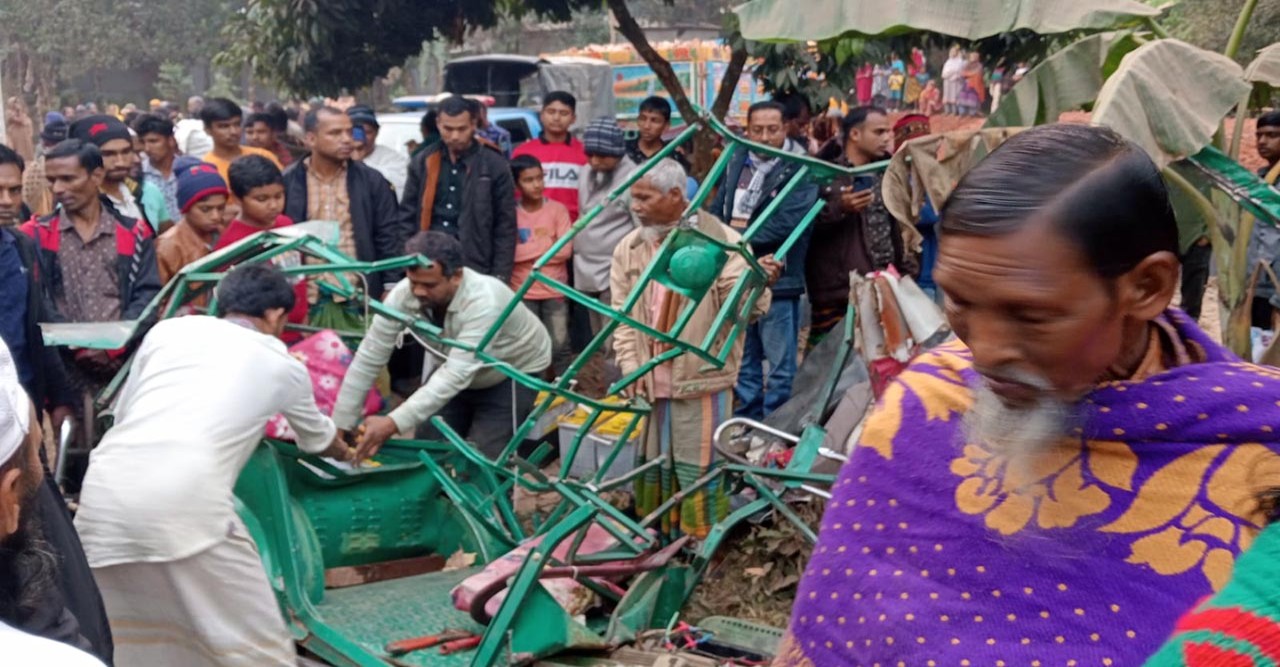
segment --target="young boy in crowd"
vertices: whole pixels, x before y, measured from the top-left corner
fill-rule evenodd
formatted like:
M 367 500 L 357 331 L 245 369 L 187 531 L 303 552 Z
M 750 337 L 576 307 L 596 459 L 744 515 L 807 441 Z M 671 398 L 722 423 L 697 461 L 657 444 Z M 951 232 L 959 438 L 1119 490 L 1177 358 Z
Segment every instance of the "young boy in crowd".
M 160 235 L 156 243 L 156 255 L 161 281 L 166 283 L 185 266 L 210 253 L 223 227 L 223 220 L 229 193 L 226 183 L 213 165 L 201 163 L 181 170 L 177 176 L 177 201 L 182 217 L 178 223 Z
M 539 160 L 543 166 L 547 198 L 561 203 L 568 209 L 571 221 L 576 221 L 580 213 L 578 195 L 580 178 L 588 159 L 582 142 L 571 135 L 570 130 L 576 119 L 576 97 L 565 91 L 551 91 L 544 99 L 540 117 L 542 132 L 538 138 L 523 143 L 513 151 L 513 156 L 529 155 Z
M 901 70 L 895 68 L 888 77 L 889 95 L 889 110 L 896 111 L 901 108 L 904 96 L 905 80 L 905 75 Z
M 557 240 L 568 234 L 571 227 L 569 211 L 563 204 L 544 196 L 545 188 L 544 170 L 539 160 L 531 155 L 518 155 L 511 160 L 511 167 L 520 197 L 517 207 L 517 241 L 511 283 L 513 289 L 518 289 L 532 272 L 534 263 L 548 251 Z M 537 281 L 524 296 L 523 302 L 539 319 L 549 332 L 552 343 L 552 370 L 555 375 L 562 373 L 571 361 L 568 327 L 568 304 L 560 294 Z M 572 243 L 566 243 L 541 270 L 547 276 L 563 283 L 568 281 L 568 263 L 572 257 Z
M 249 155 L 233 160 L 228 169 L 231 193 L 242 203 L 239 213 L 218 239 L 215 249 L 220 249 L 235 243 L 258 232 L 292 225 L 294 221 L 283 214 L 285 203 L 285 192 L 281 169 L 269 159 L 256 155 Z M 289 322 L 295 324 L 305 324 L 308 311 L 306 280 L 290 278 L 294 282 L 295 304 L 288 317 Z M 283 268 L 290 265 L 297 265 L 300 260 L 296 253 L 285 253 L 277 263 Z M 282 338 L 288 344 L 301 338 L 295 333 L 286 333 Z
M 256 155 L 249 155 L 233 160 L 228 169 L 230 191 L 241 201 L 241 209 L 238 216 L 230 223 L 218 240 L 215 250 L 230 245 L 257 232 L 293 224 L 292 220 L 283 214 L 285 203 L 285 193 L 281 169 L 267 158 Z

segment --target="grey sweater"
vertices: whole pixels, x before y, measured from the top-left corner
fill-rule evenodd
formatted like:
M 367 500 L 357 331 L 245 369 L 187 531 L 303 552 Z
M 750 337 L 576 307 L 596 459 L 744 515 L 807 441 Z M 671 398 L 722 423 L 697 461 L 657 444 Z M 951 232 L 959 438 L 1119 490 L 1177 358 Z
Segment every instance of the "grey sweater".
M 607 290 L 610 284 L 610 269 L 614 249 L 625 235 L 637 227 L 630 210 L 630 197 L 628 192 L 619 197 L 602 211 L 583 229 L 573 238 L 573 254 L 574 284 L 577 289 L 586 292 L 598 293 Z M 585 215 L 595 206 L 603 201 L 611 191 L 624 182 L 639 167 L 628 157 L 623 157 L 609 182 L 597 190 L 593 187 L 595 174 L 589 166 L 584 167 L 579 186 L 579 201 L 581 214 Z

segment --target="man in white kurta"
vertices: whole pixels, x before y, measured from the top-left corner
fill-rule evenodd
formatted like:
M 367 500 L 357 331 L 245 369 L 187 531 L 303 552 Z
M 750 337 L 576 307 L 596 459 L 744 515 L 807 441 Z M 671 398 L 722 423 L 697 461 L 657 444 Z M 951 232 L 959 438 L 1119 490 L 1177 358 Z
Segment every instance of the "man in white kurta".
M 317 409 L 308 372 L 277 337 L 292 305 L 293 290 L 280 272 L 264 263 L 237 268 L 219 285 L 218 300 L 225 317 L 192 316 L 161 321 L 144 338 L 115 408 L 115 423 L 92 454 L 75 523 L 102 594 L 115 640 L 117 666 L 180 665 L 184 667 L 294 665 L 296 658 L 292 638 L 286 630 L 255 545 L 234 510 L 233 489 L 238 475 L 263 436 L 268 419 L 280 412 L 288 419 L 302 451 L 344 457 L 346 448 L 337 442 L 334 423 Z

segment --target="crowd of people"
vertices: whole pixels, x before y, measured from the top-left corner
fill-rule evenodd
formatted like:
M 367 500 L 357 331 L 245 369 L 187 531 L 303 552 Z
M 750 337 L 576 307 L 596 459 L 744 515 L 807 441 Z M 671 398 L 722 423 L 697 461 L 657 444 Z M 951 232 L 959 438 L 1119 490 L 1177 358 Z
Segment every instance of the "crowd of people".
M 218 285 L 219 317 L 194 316 L 155 325 L 136 349 L 56 351 L 42 347 L 37 323 L 135 320 L 184 266 L 255 233 L 310 220 L 336 221 L 338 250 L 363 262 L 414 254 L 431 258 L 427 267 L 364 275 L 363 289 L 397 311 L 433 319 L 448 338 L 473 343 L 496 327 L 488 352 L 521 371 L 555 378 L 607 320 L 595 313 L 574 311 L 560 293 L 539 282 L 505 320 L 498 319 L 540 258 L 585 214 L 593 220 L 540 269 L 548 277 L 620 309 L 657 248 L 686 212 L 692 187 L 688 153 L 671 150 L 618 198 L 610 195 L 666 146 L 673 108 L 663 97 L 644 100 L 632 139 L 613 118 L 589 119 L 577 137 L 576 99 L 559 90 L 542 101 L 542 134 L 516 147 L 486 124 L 482 102 L 447 97 L 431 110 L 421 145 L 408 157 L 376 144 L 378 118 L 367 105 L 314 106 L 298 116 L 277 105 L 249 113 L 232 100 L 192 98 L 184 118 L 163 102 L 147 112 L 79 108 L 48 114 L 30 158 L 0 146 L 0 296 L 25 308 L 10 309 L 1 330 L 21 383 L 56 430 L 71 415 L 86 420 L 84 396 L 96 395 L 133 354 L 132 373 L 116 402 L 115 421 L 89 459 L 74 528 L 49 487 L 40 526 L 60 535 L 64 561 L 77 580 L 49 603 L 81 621 L 57 633 L 20 616 L 5 620 L 110 658 L 122 664 L 201 664 L 210 648 L 247 655 L 245 664 L 270 664 L 293 651 L 260 575 L 226 580 L 215 572 L 247 572 L 252 547 L 230 509 L 231 487 L 267 416 L 283 412 L 305 450 L 365 459 L 399 432 L 442 440 L 433 416 L 488 455 L 500 454 L 533 401 L 532 393 L 461 349 L 395 348 L 403 326 L 390 318 L 372 317 L 317 278 L 289 283 L 278 271 L 237 269 Z M 731 244 L 768 209 L 775 211 L 752 242 L 772 287 L 753 305 L 754 321 L 722 369 L 710 374 L 692 357 L 662 364 L 628 392 L 646 398 L 654 410 L 639 447 L 648 458 L 670 453 L 669 466 L 651 469 L 636 485 L 636 511 L 649 512 L 712 466 L 711 432 L 733 414 L 762 419 L 788 401 L 805 328 L 816 341 L 844 312 L 849 271 L 864 273 L 912 261 L 879 196 L 875 176 L 821 188 L 807 181 L 782 193 L 798 166 L 775 155 L 735 148 L 713 201 L 687 223 Z M 178 410 L 187 425 L 211 420 L 192 431 L 155 418 L 181 378 L 201 377 L 203 387 L 245 367 L 190 350 L 215 340 L 272 383 L 295 387 L 302 367 L 273 357 L 286 323 L 367 331 L 338 392 L 331 418 L 313 412 L 293 389 L 250 400 L 245 394 L 205 417 Z M 895 141 L 887 110 L 861 106 L 844 117 L 839 134 L 816 149 L 838 164 L 863 165 L 887 157 Z M 787 96 L 752 106 L 745 127 L 749 139 L 782 152 L 809 153 L 809 104 Z M 728 512 L 728 491 L 713 485 L 688 496 L 664 528 L 702 538 Z M 652 340 L 625 326 L 616 329 L 602 363 L 611 380 L 638 369 L 660 352 Z M 695 342 L 705 336 L 747 263 L 733 259 L 680 334 Z M 667 327 L 682 298 L 658 285 L 645 292 L 630 314 L 650 326 Z M 386 368 L 401 399 L 389 413 L 365 416 L 363 400 Z M 820 197 L 827 202 L 819 220 L 781 262 L 772 256 Z M 161 642 L 140 629 L 157 625 L 179 630 Z M 231 609 L 243 612 L 210 625 L 199 618 Z M 897 129 L 928 133 L 914 115 Z M 210 448 L 217 450 L 218 474 L 206 476 Z M 155 508 L 185 506 L 161 520 Z M 814 317 L 802 322 L 807 293 Z
M 257 232 L 317 219 L 336 223 L 336 247 L 363 262 L 417 254 L 430 264 L 363 275 L 362 289 L 394 310 L 433 321 L 445 337 L 473 345 L 494 330 L 487 353 L 521 372 L 555 378 L 607 319 L 572 307 L 548 284 L 565 283 L 614 308 L 622 309 L 663 241 L 682 222 L 728 244 L 770 212 L 751 244 L 770 286 L 750 308 L 752 323 L 718 370 L 689 355 L 659 364 L 627 391 L 653 407 L 638 448 L 644 458 L 669 457 L 636 481 L 635 510 L 647 514 L 716 465 L 711 433 L 732 414 L 762 420 L 789 400 L 800 353 L 832 330 L 848 310 L 849 276 L 896 268 L 941 302 L 960 341 L 917 359 L 870 418 L 836 486 L 780 658 L 784 665 L 1023 663 L 1139 665 L 1195 601 L 1226 586 L 1232 564 L 1266 520 L 1260 505 L 1278 447 L 1271 428 L 1273 374 L 1238 362 L 1170 306 L 1188 250 L 1155 167 L 1140 149 L 1105 129 L 1054 125 L 1019 134 L 966 175 L 939 212 L 926 200 L 909 242 L 884 203 L 878 174 L 784 187 L 800 169 L 786 152 L 861 168 L 929 132 L 929 116 L 864 105 L 847 110 L 820 137 L 809 100 L 790 94 L 750 106 L 744 133 L 772 153 L 736 144 L 706 206 L 690 215 L 691 154 L 666 150 L 673 108 L 663 97 L 645 99 L 631 140 L 613 117 L 578 120 L 575 96 L 556 90 L 541 102 L 541 135 L 516 146 L 487 120 L 483 102 L 448 96 L 425 116 L 423 143 L 408 157 L 377 144 L 378 118 L 368 106 L 319 104 L 297 114 L 275 104 L 250 114 L 232 100 L 193 98 L 184 118 L 163 102 L 146 112 L 76 108 L 48 115 L 29 156 L 0 145 L 0 302 L 0 430 L 0 640 L 57 664 L 186 665 L 292 665 L 295 652 L 250 538 L 233 510 L 232 485 L 273 414 L 284 414 L 302 450 L 344 460 L 365 460 L 399 433 L 444 439 L 432 416 L 490 457 L 503 452 L 535 397 L 465 348 L 400 347 L 402 321 L 373 316 L 320 279 L 292 280 L 269 264 L 238 266 L 217 285 L 218 312 L 161 321 L 129 350 L 45 348 L 37 323 L 134 320 L 185 266 Z M 38 446 L 42 416 L 56 429 L 119 371 L 130 354 L 133 366 L 115 404 L 114 423 L 92 454 L 73 525 Z M 289 323 L 366 331 L 338 391 L 331 417 L 318 412 L 306 369 L 279 341 Z M 730 510 L 729 490 L 711 483 L 690 494 L 663 520 L 663 531 L 703 538 Z M 626 325 L 616 328 L 601 363 L 613 379 L 636 371 L 664 352 L 659 342 Z M 679 334 L 695 344 L 706 336 L 748 263 L 734 255 Z M 667 331 L 685 298 L 654 282 L 629 307 L 635 321 Z M 953 51 L 961 74 L 935 98 L 949 113 L 972 113 L 982 64 Z M 891 61 L 887 106 L 934 104 L 936 85 L 920 81 L 916 100 Z M 1280 173 L 1280 116 L 1257 124 L 1269 183 Z M 504 317 L 537 261 L 587 215 L 591 220 L 539 269 L 545 277 Z M 365 416 L 365 399 L 385 371 L 400 399 L 387 414 Z M 820 201 L 821 212 L 785 257 L 773 256 Z M 646 161 L 646 173 L 613 197 Z
M 938 79 L 931 74 L 924 52 L 914 47 L 905 61 L 895 52 L 883 61 L 865 61 L 856 70 L 855 86 L 850 95 L 860 106 L 873 105 L 893 111 L 913 111 L 929 116 L 940 114 L 964 116 L 978 116 L 998 109 L 1001 98 L 1029 69 L 1023 62 L 1009 66 L 1003 60 L 993 68 L 986 68 L 978 51 L 965 52 L 960 46 L 953 46 L 940 69 Z

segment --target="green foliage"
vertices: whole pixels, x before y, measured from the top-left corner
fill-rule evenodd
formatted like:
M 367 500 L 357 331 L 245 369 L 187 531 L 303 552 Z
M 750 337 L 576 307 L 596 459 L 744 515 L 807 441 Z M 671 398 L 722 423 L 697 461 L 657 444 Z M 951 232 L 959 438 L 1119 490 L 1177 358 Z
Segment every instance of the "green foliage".
M 226 17 L 240 7 L 238 0 L 184 0 L 180 2 L 147 2 L 143 0 L 0 0 L 0 54 L 21 58 L 36 65 L 33 69 L 42 79 L 35 84 L 51 91 L 66 91 L 73 79 L 100 67 L 123 69 L 170 61 L 184 63 L 209 61 L 224 45 L 219 36 L 219 27 Z
M 985 127 L 1019 127 L 1055 122 L 1063 112 L 1090 108 L 1096 100 L 1105 80 L 1117 69 L 1122 58 L 1139 46 L 1139 40 L 1144 38 L 1127 31 L 1119 31 L 1088 36 L 1054 52 L 1031 69 L 1001 102 L 997 111 L 991 114 L 985 123 Z
M 1169 11 L 1166 19 L 1161 22 L 1174 37 L 1211 51 L 1222 52 L 1226 46 L 1239 12 L 1244 4 L 1244 0 L 1182 0 Z M 1235 59 L 1243 65 L 1254 59 L 1257 51 L 1275 42 L 1280 42 L 1280 0 L 1259 0 Z
M 247 0 L 246 9 L 235 16 L 222 31 L 231 46 L 215 61 L 226 66 L 250 65 L 256 77 L 301 94 L 332 94 L 364 86 L 421 51 L 423 42 L 437 35 L 458 43 L 473 29 L 494 27 L 503 15 L 518 18 L 528 15 L 559 21 L 571 20 L 574 8 L 599 7 L 599 0 L 491 0 L 487 2 L 474 0 L 375 0 Z
M 212 81 L 204 93 L 204 96 L 208 98 L 217 97 L 224 97 L 232 99 L 237 99 L 240 95 L 240 89 L 225 70 L 215 70 Z
M 157 95 L 163 99 L 174 100 L 180 100 L 194 92 L 192 79 L 183 65 L 172 61 L 166 61 L 160 65 L 155 86 Z

